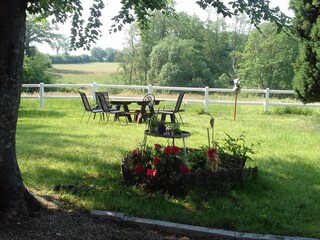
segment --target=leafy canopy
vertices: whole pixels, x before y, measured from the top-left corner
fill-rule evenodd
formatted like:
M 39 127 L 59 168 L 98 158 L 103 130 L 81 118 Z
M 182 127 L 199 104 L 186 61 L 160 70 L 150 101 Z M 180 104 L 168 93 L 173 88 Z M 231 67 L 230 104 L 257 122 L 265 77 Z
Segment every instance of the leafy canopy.
M 100 20 L 102 16 L 101 11 L 105 6 L 104 0 L 94 0 L 90 9 L 90 15 L 85 22 L 83 15 L 83 7 L 81 1 L 77 0 L 66 1 L 62 0 L 48 1 L 50 0 L 30 0 L 27 9 L 30 14 L 39 14 L 43 17 L 55 16 L 53 21 L 63 23 L 69 18 L 72 18 L 71 41 L 72 48 L 82 48 L 89 49 L 92 43 L 96 41 L 101 34 L 100 28 L 102 24 Z M 219 0 L 199 0 L 195 2 L 204 9 L 210 6 L 216 8 L 218 13 L 222 13 L 224 17 L 238 16 L 241 13 L 247 13 L 251 20 L 251 23 L 257 26 L 264 20 L 268 20 L 274 22 L 280 27 L 286 27 L 290 25 L 290 18 L 281 12 L 279 8 L 270 8 L 269 1 L 261 0 L 239 0 L 231 1 L 226 4 Z M 155 9 L 166 15 L 176 15 L 172 5 L 172 0 L 121 0 L 122 7 L 118 14 L 112 18 L 115 23 L 112 27 L 114 32 L 122 29 L 124 24 L 131 23 L 135 21 L 139 23 L 143 27 L 147 27 L 149 19 Z

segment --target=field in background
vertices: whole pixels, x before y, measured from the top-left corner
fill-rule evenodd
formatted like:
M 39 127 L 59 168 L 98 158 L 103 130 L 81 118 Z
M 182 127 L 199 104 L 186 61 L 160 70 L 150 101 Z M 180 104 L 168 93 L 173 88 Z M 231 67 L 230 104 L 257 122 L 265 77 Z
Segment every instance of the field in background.
M 86 83 L 92 83 L 94 82 L 102 84 L 121 84 L 119 75 L 118 70 L 118 63 L 89 63 L 87 64 L 53 64 L 53 68 L 52 71 L 60 76 L 55 83 L 77 84 Z

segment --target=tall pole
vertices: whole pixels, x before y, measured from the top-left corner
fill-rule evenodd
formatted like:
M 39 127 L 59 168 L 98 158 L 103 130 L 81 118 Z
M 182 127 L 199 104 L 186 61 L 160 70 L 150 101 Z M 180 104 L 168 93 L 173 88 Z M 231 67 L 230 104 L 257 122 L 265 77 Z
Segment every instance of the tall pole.
M 233 80 L 234 82 L 234 84 L 233 91 L 235 95 L 234 102 L 234 120 L 236 120 L 236 113 L 237 101 L 237 97 L 241 90 L 240 83 L 240 79 L 238 78 Z

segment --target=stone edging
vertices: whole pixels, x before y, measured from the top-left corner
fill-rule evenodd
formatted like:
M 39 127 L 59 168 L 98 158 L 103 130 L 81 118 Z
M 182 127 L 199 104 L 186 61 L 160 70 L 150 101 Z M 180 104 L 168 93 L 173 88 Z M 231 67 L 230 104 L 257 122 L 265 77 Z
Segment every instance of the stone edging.
M 111 220 L 115 220 L 131 224 L 147 226 L 148 227 L 157 228 L 163 231 L 179 234 L 186 234 L 191 236 L 204 237 L 223 237 L 231 239 L 243 239 L 254 240 L 252 239 L 261 240 L 318 240 L 320 239 L 312 238 L 295 237 L 263 234 L 257 234 L 241 232 L 223 230 L 204 227 L 175 223 L 164 221 L 155 220 L 140 218 L 126 216 L 126 215 L 122 213 L 106 211 L 98 210 L 92 210 L 91 213 L 92 216 L 103 217 Z

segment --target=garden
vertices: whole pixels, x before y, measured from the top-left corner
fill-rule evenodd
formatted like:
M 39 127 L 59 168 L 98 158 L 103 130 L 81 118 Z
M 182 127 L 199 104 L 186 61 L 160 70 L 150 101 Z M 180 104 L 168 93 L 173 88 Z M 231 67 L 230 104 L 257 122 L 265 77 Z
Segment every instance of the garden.
M 320 113 L 318 108 L 305 111 L 300 108 L 272 108 L 269 113 L 263 113 L 259 106 L 238 106 L 237 120 L 233 121 L 233 107 L 226 105 L 210 105 L 208 115 L 203 112 L 201 104 L 184 104 L 185 111 L 181 114 L 185 123 L 179 127 L 192 133 L 191 137 L 185 138 L 188 154 L 185 162 L 181 141 L 177 140 L 174 148 L 168 139 L 158 138 L 148 139 L 147 148 L 142 148 L 141 144 L 144 136 L 145 124 L 130 124 L 114 122 L 99 124 L 97 119 L 87 123 L 79 123 L 82 115 L 82 107 L 80 99 L 48 99 L 44 109 L 40 109 L 38 99 L 22 99 L 19 115 L 17 133 L 17 156 L 24 181 L 27 187 L 38 193 L 58 196 L 65 203 L 86 210 L 97 209 L 122 212 L 128 215 L 231 230 L 293 236 L 320 237 L 319 225 L 320 221 L 318 214 L 320 207 L 317 203 L 320 196 L 319 163 L 319 151 L 316 151 L 320 138 Z M 235 164 L 230 154 L 232 147 L 245 149 L 246 162 L 236 169 L 248 169 L 241 173 L 241 178 L 220 176 L 221 179 L 228 179 L 227 185 L 216 179 L 216 184 L 199 183 L 194 180 L 202 172 L 225 172 L 229 164 Z M 134 173 L 128 181 L 124 180 L 120 165 L 127 158 Z M 169 167 L 175 169 L 177 180 L 164 175 L 165 180 L 156 178 Z M 215 121 L 214 129 L 210 125 L 211 115 Z M 179 165 L 165 165 L 166 160 Z M 145 162 L 139 166 L 133 159 Z M 169 179 L 173 179 L 165 186 L 160 186 Z M 174 183 L 182 187 L 177 192 Z

